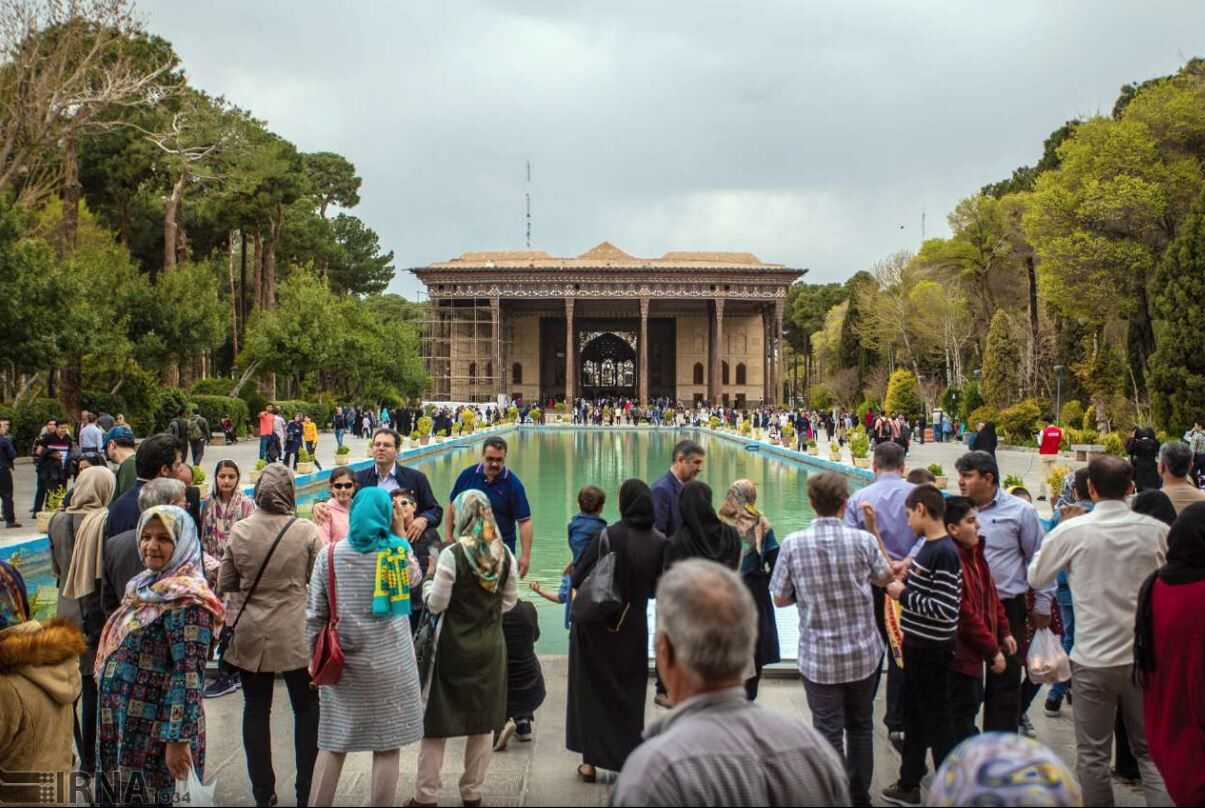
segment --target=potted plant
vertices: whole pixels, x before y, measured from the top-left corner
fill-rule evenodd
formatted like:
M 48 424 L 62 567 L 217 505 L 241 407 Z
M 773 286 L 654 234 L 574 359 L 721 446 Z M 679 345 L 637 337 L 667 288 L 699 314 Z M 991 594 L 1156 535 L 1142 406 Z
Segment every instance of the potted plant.
M 475 409 L 471 408 L 466 408 L 461 414 L 462 431 L 467 434 L 473 433 L 477 423 L 477 413 Z
M 782 426 L 780 437 L 780 444 L 784 447 L 789 448 L 793 445 L 795 436 L 795 430 L 793 425 L 789 421 Z
M 508 423 L 517 423 L 519 416 L 519 408 L 513 404 L 508 407 L 506 419 Z
M 335 460 L 336 465 L 349 465 L 350 449 L 348 445 L 341 445 L 336 449 Z
M 709 419 L 708 423 L 709 427 L 713 430 L 717 430 L 720 425 L 720 420 L 718 416 L 712 415 Z
M 1005 477 L 1003 485 L 1006 491 L 1014 487 L 1024 487 L 1024 481 L 1022 475 L 1010 474 Z
M 295 469 L 295 473 L 301 475 L 314 473 L 316 470 L 316 465 L 314 461 L 314 456 L 307 449 L 303 448 L 298 453 L 298 461 Z
M 850 451 L 856 467 L 865 469 L 870 467 L 870 461 L 868 457 L 870 444 L 869 437 L 864 428 L 859 426 L 853 429 L 850 436 L 849 443 Z
M 840 445 L 835 441 L 830 441 L 829 448 L 830 449 L 829 456 L 830 461 L 839 462 L 841 461 Z
M 932 463 L 926 467 L 936 478 L 935 485 L 940 489 L 944 490 L 948 484 L 948 479 L 945 474 L 943 466 L 939 463 Z
M 204 471 L 200 465 L 192 465 L 192 472 L 193 486 L 197 487 L 199 491 L 199 496 L 202 500 L 209 496 L 211 487 Z
M 267 466 L 267 461 L 264 459 L 259 459 L 250 474 L 250 477 L 252 484 L 256 484 L 262 472 Z
M 432 434 L 433 420 L 428 416 L 424 415 L 419 418 L 417 424 L 417 434 L 418 440 L 421 445 L 428 445 Z
M 819 450 L 818 445 L 815 439 L 808 439 L 806 443 L 807 451 L 808 454 L 814 456 L 819 456 Z
M 448 430 L 444 429 L 439 431 L 436 435 L 436 443 L 440 443 L 449 438 Z
M 543 421 L 543 411 L 538 407 L 533 407 L 529 412 L 529 416 L 533 424 L 541 424 Z
M 59 487 L 48 492 L 46 498 L 43 509 L 36 514 L 35 519 L 37 528 L 39 532 L 44 533 L 48 532 L 51 519 L 54 513 L 58 511 L 66 494 L 66 487 Z
M 417 428 L 414 428 L 411 432 L 406 438 L 409 445 L 405 448 L 412 448 L 419 443 L 419 434 Z
M 741 424 L 740 428 L 740 432 L 744 437 L 748 437 L 752 431 L 749 422 L 746 421 Z

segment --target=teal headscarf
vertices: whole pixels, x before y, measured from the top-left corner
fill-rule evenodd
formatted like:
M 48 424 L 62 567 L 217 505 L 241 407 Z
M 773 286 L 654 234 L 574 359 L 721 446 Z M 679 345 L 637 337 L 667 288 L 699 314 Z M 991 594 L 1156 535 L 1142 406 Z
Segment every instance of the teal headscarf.
M 410 543 L 392 532 L 392 502 L 388 492 L 378 487 L 365 487 L 356 494 L 350 510 L 349 530 L 346 540 L 357 552 L 364 554 L 375 552 L 377 556 L 372 608 L 373 615 L 389 617 L 407 616 L 411 613 L 409 569 Z

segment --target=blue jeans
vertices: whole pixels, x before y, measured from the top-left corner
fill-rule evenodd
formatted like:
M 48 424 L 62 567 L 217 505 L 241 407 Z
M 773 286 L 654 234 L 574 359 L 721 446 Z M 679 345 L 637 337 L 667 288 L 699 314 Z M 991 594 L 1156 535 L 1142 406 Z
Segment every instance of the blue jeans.
M 267 449 L 271 435 L 260 435 L 259 455 L 259 459 L 265 459 Z
M 1059 607 L 1063 625 L 1062 646 L 1069 655 L 1073 647 L 1075 630 L 1075 618 L 1072 604 L 1059 602 Z M 1059 682 L 1053 685 L 1050 690 L 1050 697 L 1061 698 L 1071 691 L 1071 681 Z
M 344 429 L 335 429 L 335 437 L 338 447 L 341 447 L 343 444 Z

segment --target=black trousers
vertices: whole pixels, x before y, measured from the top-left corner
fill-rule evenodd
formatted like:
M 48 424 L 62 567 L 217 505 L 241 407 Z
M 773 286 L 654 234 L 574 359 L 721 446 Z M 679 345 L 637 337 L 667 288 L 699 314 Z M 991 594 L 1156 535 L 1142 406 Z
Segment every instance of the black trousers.
M 74 733 L 76 746 L 79 753 L 81 770 L 90 774 L 95 772 L 97 723 L 98 719 L 98 691 L 95 676 L 83 675 L 81 679 L 81 695 L 77 702 L 80 710 L 74 717 Z
M 935 772 L 955 744 L 950 696 L 950 671 L 948 666 L 953 656 L 953 644 L 936 647 L 911 645 L 906 643 L 904 651 L 905 664 L 904 668 L 905 682 L 901 698 L 905 734 L 899 782 L 902 789 L 909 790 L 918 788 L 926 771 L 925 755 L 930 749 Z
M 267 805 L 275 791 L 276 781 L 272 766 L 270 722 L 275 673 L 260 673 L 240 670 L 244 693 L 243 739 L 253 797 L 258 805 Z M 312 684 L 306 668 L 283 672 L 294 715 L 294 737 L 297 775 L 296 780 L 296 799 L 299 806 L 307 806 L 317 749 L 317 739 L 319 719 L 319 699 L 317 690 Z
M 2 510 L 3 519 L 7 525 L 16 522 L 13 497 L 14 490 L 12 473 L 12 469 L 8 468 L 0 468 L 0 510 Z
M 976 722 L 982 705 L 984 688 L 982 675 L 974 676 L 952 671 L 950 677 L 950 696 L 955 744 L 979 733 Z
M 984 692 L 983 732 L 998 731 L 1016 733 L 1019 724 L 1020 714 L 1023 657 L 1019 654 L 1006 655 L 1006 668 L 1000 675 L 987 671 Z M 1019 644 L 1025 636 L 1026 606 L 1025 594 L 1002 600 L 1013 637 L 1018 639 Z

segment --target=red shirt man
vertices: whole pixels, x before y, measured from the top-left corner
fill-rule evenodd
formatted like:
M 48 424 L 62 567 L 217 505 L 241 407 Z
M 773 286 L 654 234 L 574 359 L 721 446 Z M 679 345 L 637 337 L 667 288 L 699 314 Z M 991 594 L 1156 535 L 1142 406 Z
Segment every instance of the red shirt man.
M 1039 499 L 1046 499 L 1048 495 L 1053 496 L 1056 492 L 1049 492 L 1047 479 L 1058 456 L 1060 446 L 1064 433 L 1063 429 L 1052 423 L 1045 427 L 1039 434 L 1039 456 L 1041 472 Z

